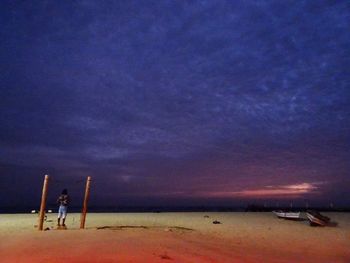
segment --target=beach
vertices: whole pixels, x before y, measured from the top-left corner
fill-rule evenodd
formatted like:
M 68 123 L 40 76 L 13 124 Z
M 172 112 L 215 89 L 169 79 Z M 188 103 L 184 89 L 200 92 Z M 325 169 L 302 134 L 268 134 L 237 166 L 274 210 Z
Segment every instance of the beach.
M 291 221 L 279 219 L 271 213 L 236 212 L 226 213 L 196 213 L 88 213 L 86 221 L 86 229 L 80 231 L 80 214 L 75 213 L 69 214 L 66 222 L 67 230 L 57 229 L 56 224 L 56 214 L 47 214 L 47 219 L 44 225 L 45 232 L 36 229 L 38 214 L 0 214 L 0 262 L 4 263 L 25 262 L 99 262 L 103 263 L 112 262 L 261 262 L 350 262 L 350 213 L 323 213 L 339 224 L 334 227 L 310 227 L 308 221 Z M 212 224 L 216 220 L 222 224 Z

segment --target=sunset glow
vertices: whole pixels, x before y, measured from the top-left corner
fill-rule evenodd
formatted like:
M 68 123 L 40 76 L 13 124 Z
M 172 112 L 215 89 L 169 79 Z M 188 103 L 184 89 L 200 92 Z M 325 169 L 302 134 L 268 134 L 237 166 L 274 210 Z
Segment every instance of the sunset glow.
M 291 198 L 291 197 L 295 198 L 304 197 L 309 194 L 318 194 L 318 188 L 316 184 L 306 183 L 302 183 L 300 184 L 286 185 L 270 186 L 266 186 L 262 188 L 258 189 L 252 189 L 239 191 L 229 192 L 216 192 L 210 193 L 210 197 L 222 197 L 220 198 L 227 197 L 225 198 L 233 197 L 256 198 L 260 197 L 265 198 Z

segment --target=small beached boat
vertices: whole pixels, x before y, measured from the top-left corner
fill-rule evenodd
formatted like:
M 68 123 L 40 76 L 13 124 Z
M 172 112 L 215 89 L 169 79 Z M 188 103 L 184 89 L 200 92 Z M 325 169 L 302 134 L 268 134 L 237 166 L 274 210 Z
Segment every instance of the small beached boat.
M 307 211 L 306 213 L 307 217 L 309 220 L 310 221 L 310 225 L 314 225 L 325 226 L 330 222 L 330 218 L 327 217 L 320 214 L 319 212 L 315 211 Z
M 279 210 L 277 211 L 273 211 L 274 214 L 278 216 L 277 217 L 281 218 L 290 219 L 299 219 L 300 217 L 300 212 L 293 212 L 287 211 Z

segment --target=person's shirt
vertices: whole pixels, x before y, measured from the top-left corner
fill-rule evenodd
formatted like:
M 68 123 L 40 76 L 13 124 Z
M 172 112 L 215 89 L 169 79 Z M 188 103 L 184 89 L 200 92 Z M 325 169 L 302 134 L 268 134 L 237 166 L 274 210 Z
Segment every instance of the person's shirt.
M 57 201 L 57 203 L 63 206 L 68 206 L 70 199 L 69 201 L 69 196 L 67 195 L 62 195 L 64 194 L 60 195 Z

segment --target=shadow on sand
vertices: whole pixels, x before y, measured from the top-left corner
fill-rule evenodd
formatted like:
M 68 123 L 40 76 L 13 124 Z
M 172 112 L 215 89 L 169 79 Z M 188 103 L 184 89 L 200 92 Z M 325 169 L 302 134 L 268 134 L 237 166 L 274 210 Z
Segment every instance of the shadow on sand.
M 298 221 L 296 222 L 301 221 L 306 221 L 309 219 L 303 218 L 280 218 L 278 219 L 289 221 Z
M 331 222 L 330 222 L 326 225 L 329 227 L 337 227 L 338 226 L 338 222 L 333 221 Z
M 310 226 L 315 227 L 337 227 L 338 225 L 338 223 L 334 221 L 330 221 L 332 222 L 329 222 L 325 225 L 321 225 L 310 222 Z

